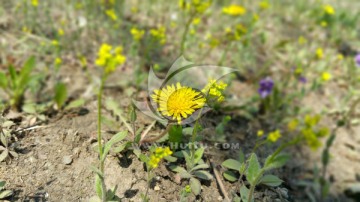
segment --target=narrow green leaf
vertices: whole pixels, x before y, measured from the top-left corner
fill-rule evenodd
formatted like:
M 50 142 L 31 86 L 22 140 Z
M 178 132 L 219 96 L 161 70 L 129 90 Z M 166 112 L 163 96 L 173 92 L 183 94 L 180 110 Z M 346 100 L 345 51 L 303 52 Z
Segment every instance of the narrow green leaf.
M 10 190 L 3 190 L 5 191 L 0 191 L 0 199 L 3 199 L 12 195 L 14 193 Z
M 167 156 L 163 158 L 165 159 L 165 160 L 169 162 L 173 162 L 172 163 L 177 161 L 177 158 L 172 156 Z
M 274 168 L 279 168 L 286 164 L 286 163 L 290 157 L 290 155 L 288 154 L 280 153 L 282 154 L 278 154 L 275 158 L 271 159 L 271 155 L 266 159 L 265 164 L 264 166 L 265 170 L 276 169 Z
M 254 152 L 250 157 L 249 161 L 249 165 L 246 171 L 246 177 L 249 183 L 254 186 L 257 183 L 256 180 L 259 174 L 260 176 L 261 172 L 261 168 L 256 155 Z
M 202 158 L 204 152 L 204 148 L 200 147 L 202 148 L 200 148 L 195 151 L 194 158 L 194 164 L 197 164 Z
M 209 168 L 209 165 L 204 163 L 205 164 L 200 164 L 191 169 L 191 171 L 197 171 L 195 170 L 205 169 Z
M 195 178 L 190 178 L 190 186 L 192 191 L 195 195 L 199 195 L 201 191 L 201 185 L 200 181 Z
M 95 179 L 95 189 L 97 194 L 99 198 L 102 198 L 102 187 L 101 180 L 98 174 L 97 176 L 96 174 Z
M 170 168 L 170 169 L 175 172 L 180 173 L 187 172 L 184 168 L 179 166 L 173 165 L 172 165 L 168 167 Z
M 65 110 L 69 110 L 71 109 L 80 107 L 84 105 L 85 104 L 85 100 L 81 98 L 79 99 L 77 99 L 70 102 L 65 108 Z
M 11 82 L 11 86 L 9 87 L 13 90 L 15 90 L 17 87 L 17 74 L 15 68 L 11 65 L 9 65 L 8 69 L 10 76 Z
M 231 182 L 234 182 L 238 180 L 238 178 L 235 173 L 229 170 L 225 171 L 224 171 L 223 175 L 225 179 Z
M 35 66 L 35 57 L 30 57 L 25 63 L 22 68 L 19 75 L 18 86 L 16 87 L 21 89 L 21 91 L 24 91 L 28 85 L 31 79 L 30 75 Z
M 112 149 L 113 152 L 116 153 L 120 153 L 121 152 L 126 148 L 131 145 L 131 142 L 126 142 L 124 143 L 119 146 Z
M 242 164 L 242 163 L 234 159 L 229 159 L 225 160 L 222 164 L 222 166 L 233 170 L 237 170 L 237 172 L 240 168 Z
M 282 185 L 280 184 L 284 181 L 282 180 L 278 177 L 274 175 L 264 175 L 261 179 L 259 183 L 260 184 L 264 184 L 268 186 L 272 186 L 271 187 Z
M 214 179 L 213 178 L 213 177 L 209 172 L 202 170 L 198 170 L 200 171 L 196 171 L 192 173 L 197 177 L 201 179 L 208 180 Z
M 8 152 L 9 154 L 8 149 L 4 150 L 0 155 L 0 162 L 4 161 L 8 156 Z
M 7 78 L 5 74 L 6 73 L 0 72 L 0 87 L 3 88 L 7 88 L 8 82 Z
M 65 84 L 63 83 L 60 83 L 56 84 L 55 88 L 55 92 L 54 101 L 56 102 L 58 109 L 61 109 L 62 105 L 63 106 L 67 99 L 67 88 Z
M 103 156 L 101 158 L 102 162 L 105 159 L 113 144 L 114 144 L 124 139 L 127 135 L 127 131 L 124 131 L 120 132 L 116 134 L 105 144 L 104 149 Z
M 194 176 L 191 175 L 191 174 L 185 171 L 186 172 L 180 172 L 179 174 L 182 179 L 188 179 Z
M 29 103 L 30 104 L 26 104 L 22 106 L 22 110 L 27 113 L 30 114 L 35 114 L 36 112 L 35 104 Z
M 90 169 L 94 172 L 101 177 L 103 177 L 103 173 L 97 168 L 93 166 L 90 166 Z

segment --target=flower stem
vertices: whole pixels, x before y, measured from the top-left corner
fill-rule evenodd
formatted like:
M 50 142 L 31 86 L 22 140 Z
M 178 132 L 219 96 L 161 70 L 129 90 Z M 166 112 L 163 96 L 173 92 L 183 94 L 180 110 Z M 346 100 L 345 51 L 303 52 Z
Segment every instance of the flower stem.
M 188 20 L 185 25 L 185 29 L 183 34 L 182 36 L 181 47 L 180 51 L 181 49 L 181 54 L 182 56 L 184 52 L 186 39 L 189 31 L 190 26 L 192 21 L 195 16 L 195 14 L 192 14 Z
M 102 98 L 103 88 L 106 77 L 104 75 L 101 79 L 100 84 L 98 95 L 98 137 L 98 144 L 99 154 L 100 166 L 100 170 L 103 175 L 104 176 L 100 177 L 101 181 L 102 191 L 102 202 L 106 202 L 106 187 L 105 183 L 104 164 L 105 158 L 102 157 L 103 155 L 102 137 L 101 130 L 101 116 L 102 102 Z

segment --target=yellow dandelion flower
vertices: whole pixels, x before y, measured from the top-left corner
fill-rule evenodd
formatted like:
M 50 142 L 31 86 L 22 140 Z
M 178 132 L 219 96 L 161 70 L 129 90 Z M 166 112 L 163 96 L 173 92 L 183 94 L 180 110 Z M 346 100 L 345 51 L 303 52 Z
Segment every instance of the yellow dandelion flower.
M 189 115 L 193 114 L 196 110 L 202 108 L 205 104 L 206 100 L 200 91 L 199 93 L 193 89 L 189 87 L 183 86 L 179 83 L 175 85 L 169 85 L 165 87 L 160 89 L 154 90 L 154 94 L 151 96 L 154 102 L 158 103 L 158 110 L 162 115 L 170 117 L 175 120 L 180 124 L 182 119 L 186 119 Z
M 335 10 L 331 5 L 327 4 L 328 5 L 324 5 L 323 8 L 324 12 L 329 15 L 334 15 L 335 14 Z
M 246 9 L 242 6 L 233 4 L 234 5 L 227 6 L 229 7 L 224 7 L 222 11 L 224 12 L 222 13 L 228 14 L 226 15 L 237 16 L 244 15 L 246 13 Z
M 325 81 L 329 81 L 332 77 L 332 75 L 328 72 L 323 72 L 321 76 L 321 80 Z
M 282 136 L 279 130 L 275 130 L 277 131 L 274 131 L 270 133 L 269 134 L 267 138 L 269 141 L 274 142 L 275 142 Z

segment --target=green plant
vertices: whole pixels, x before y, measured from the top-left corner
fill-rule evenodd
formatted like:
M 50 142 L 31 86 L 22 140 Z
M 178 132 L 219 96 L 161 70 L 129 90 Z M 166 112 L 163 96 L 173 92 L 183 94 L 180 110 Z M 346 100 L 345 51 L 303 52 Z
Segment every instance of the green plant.
M 1 117 L 0 134 L 0 162 L 1 162 L 7 159 L 12 156 L 13 157 L 17 158 L 18 156 L 18 154 L 12 149 L 14 148 L 9 147 L 11 140 L 12 135 L 11 134 L 12 132 L 11 127 L 15 124 L 11 121 L 5 120 L 5 119 Z
M 36 77 L 33 77 L 32 72 L 35 66 L 35 57 L 30 57 L 25 63 L 19 72 L 18 73 L 16 69 L 15 68 L 11 63 L 8 67 L 8 74 L 6 74 L 2 72 L 0 72 L 0 88 L 2 88 L 8 96 L 10 100 L 10 105 L 15 109 L 20 109 L 22 104 L 24 100 L 24 94 L 27 89 L 28 89 L 29 85 Z
M 5 187 L 5 183 L 7 182 L 3 181 L 0 181 L 0 199 L 4 199 L 12 195 L 14 193 L 10 190 L 6 190 Z
M 199 179 L 206 180 L 211 180 L 214 178 L 213 177 L 209 172 L 204 169 L 209 169 L 209 165 L 205 163 L 202 159 L 204 152 L 204 148 L 198 148 L 195 152 L 193 158 L 191 155 L 191 151 L 187 150 L 183 150 L 175 153 L 174 155 L 180 158 L 184 158 L 185 160 L 186 165 L 186 169 L 180 166 L 176 165 L 171 165 L 170 168 L 173 171 L 179 174 L 182 179 L 188 179 L 192 191 L 195 195 L 199 195 L 201 191 L 201 184 L 199 180 Z

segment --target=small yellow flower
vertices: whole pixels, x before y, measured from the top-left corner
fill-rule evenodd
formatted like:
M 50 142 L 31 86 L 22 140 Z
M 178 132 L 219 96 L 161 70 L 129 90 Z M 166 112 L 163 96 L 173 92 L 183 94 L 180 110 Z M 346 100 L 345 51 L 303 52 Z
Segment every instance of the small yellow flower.
M 296 130 L 297 127 L 299 123 L 297 119 L 294 119 L 290 121 L 287 126 L 289 131 L 292 131 Z
M 81 65 L 84 67 L 88 66 L 87 65 L 87 60 L 85 56 L 80 56 L 80 59 L 79 57 Z
M 275 142 L 282 136 L 279 130 L 275 130 L 277 131 L 274 131 L 270 133 L 269 134 L 267 138 L 267 140 L 272 141 L 270 142 Z
M 39 3 L 38 0 L 31 0 L 31 2 L 32 6 L 37 7 Z
M 144 35 L 145 34 L 145 30 L 141 30 L 136 28 L 132 28 L 130 31 L 130 32 L 132 35 L 134 40 L 136 41 L 140 41 Z
M 310 128 L 306 128 L 301 131 L 301 132 L 305 139 L 308 145 L 312 150 L 316 150 L 317 149 L 321 146 L 321 142 L 318 139 L 316 135 L 312 129 Z
M 335 14 L 335 10 L 334 9 L 331 5 L 327 4 L 323 6 L 323 9 L 326 14 L 330 15 L 334 15 Z
M 227 84 L 222 81 L 217 82 L 215 79 L 210 79 L 208 84 L 202 89 L 202 93 L 203 93 L 206 95 L 208 95 L 208 100 L 212 100 L 214 99 L 218 102 L 223 102 L 225 98 L 223 94 L 225 89 L 226 89 L 227 85 Z
M 328 72 L 323 72 L 321 76 L 321 79 L 324 81 L 329 81 L 332 77 L 332 75 Z
M 301 36 L 298 38 L 298 42 L 301 46 L 302 45 L 306 43 L 307 43 L 307 41 L 305 37 Z
M 62 59 L 58 57 L 57 57 L 54 62 L 56 66 L 57 65 L 60 65 L 62 63 Z
M 260 137 L 264 135 L 264 131 L 262 130 L 258 130 L 257 132 L 257 136 Z
M 267 0 L 263 0 L 265 1 L 261 1 L 259 4 L 259 7 L 264 10 L 268 9 L 270 6 L 269 2 Z
M 175 85 L 169 85 L 165 87 L 160 89 L 154 90 L 154 92 L 151 96 L 154 102 L 158 104 L 158 110 L 162 115 L 166 116 L 175 120 L 180 124 L 182 119 L 186 119 L 189 115 L 193 114 L 196 110 L 202 108 L 205 104 L 206 100 L 200 92 L 198 92 L 191 88 L 186 86 L 182 86 L 178 83 Z
M 161 147 L 157 147 L 152 153 L 150 156 L 150 158 L 148 164 L 150 168 L 150 169 L 157 168 L 160 161 L 164 158 L 171 155 L 173 153 L 170 149 L 169 147 L 164 147 L 166 148 Z
M 166 28 L 164 26 L 160 26 L 156 29 L 150 29 L 150 35 L 160 42 L 160 44 L 165 44 L 166 42 Z
M 114 48 L 110 45 L 105 43 L 106 44 L 102 44 L 98 52 L 98 56 L 96 60 L 95 59 L 95 64 L 105 69 L 105 73 L 110 73 L 114 71 L 115 71 L 116 67 L 125 63 L 126 59 L 126 57 L 122 54 L 122 50 L 123 50 L 121 46 Z
M 63 36 L 64 34 L 64 30 L 60 28 L 59 30 L 58 28 L 58 34 L 59 36 Z
M 59 42 L 56 40 L 52 40 L 51 43 L 53 46 L 59 46 Z
M 337 57 L 338 60 L 341 61 L 344 59 L 344 55 L 342 54 L 338 54 Z
M 198 25 L 201 21 L 201 19 L 199 18 L 194 18 L 192 22 L 193 25 Z
M 244 15 L 246 13 L 246 9 L 242 6 L 233 4 L 234 5 L 227 6 L 229 7 L 224 7 L 222 11 L 224 12 L 222 13 L 228 14 L 226 15 L 237 16 Z
M 105 14 L 114 21 L 118 20 L 117 19 L 117 16 L 114 9 L 109 9 L 105 11 Z
M 317 48 L 316 51 L 316 58 L 318 59 L 322 59 L 324 54 L 323 51 L 323 49 L 321 48 Z
M 321 118 L 321 116 L 320 115 L 316 115 L 312 116 L 308 114 L 305 117 L 304 124 L 305 122 L 306 126 L 311 128 L 312 127 L 316 125 L 317 125 Z

